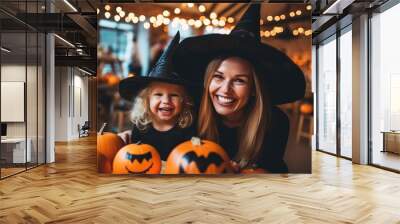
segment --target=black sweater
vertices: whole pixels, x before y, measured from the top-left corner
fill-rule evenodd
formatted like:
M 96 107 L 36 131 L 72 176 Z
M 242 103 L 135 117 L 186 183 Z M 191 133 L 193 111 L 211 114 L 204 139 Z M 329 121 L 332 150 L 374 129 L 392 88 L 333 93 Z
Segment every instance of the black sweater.
M 155 129 L 151 126 L 145 131 L 140 131 L 135 125 L 132 130 L 131 143 L 135 143 L 139 141 L 144 144 L 148 144 L 156 148 L 160 155 L 161 159 L 165 161 L 170 153 L 175 147 L 181 143 L 191 139 L 191 137 L 195 136 L 195 131 L 193 127 L 183 129 L 178 127 L 175 127 L 167 131 L 159 131 Z
M 285 152 L 289 131 L 289 120 L 286 114 L 279 109 L 273 106 L 271 113 L 271 125 L 267 133 L 264 138 L 264 140 L 259 157 L 257 164 L 259 167 L 263 168 L 272 173 L 287 173 L 288 169 L 286 164 L 283 159 Z M 238 150 L 238 132 L 237 128 L 231 128 L 224 126 L 221 121 L 218 128 L 219 130 L 219 143 L 226 151 L 232 160 L 234 158 Z

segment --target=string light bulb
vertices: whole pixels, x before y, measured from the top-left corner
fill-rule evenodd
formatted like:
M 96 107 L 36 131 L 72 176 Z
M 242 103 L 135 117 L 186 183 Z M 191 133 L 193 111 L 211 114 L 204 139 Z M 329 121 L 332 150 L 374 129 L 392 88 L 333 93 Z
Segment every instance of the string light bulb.
M 273 17 L 272 16 L 268 16 L 267 19 L 267 20 L 271 22 L 272 20 L 273 22 Z
M 122 7 L 118 6 L 117 8 L 116 6 L 116 11 L 118 14 L 121 10 L 122 12 Z
M 228 17 L 227 22 L 230 23 L 234 23 L 234 18 L 232 17 Z
M 216 19 L 217 18 L 217 14 L 215 12 L 211 12 L 213 13 L 210 13 L 210 18 L 212 19 Z
M 109 12 L 105 12 L 105 15 L 104 13 L 105 18 L 109 19 L 111 17 L 111 13 Z
M 140 15 L 139 17 L 139 21 L 143 22 L 144 20 L 145 22 L 146 17 L 144 15 Z
M 120 16 L 119 15 L 115 15 L 114 18 L 115 21 L 118 22 L 120 21 Z
M 312 5 L 307 5 L 306 8 L 308 10 L 312 10 Z
M 168 18 L 164 18 L 163 23 L 165 25 L 169 25 L 170 23 L 170 19 Z
M 204 5 L 200 5 L 198 8 L 199 12 L 203 12 L 202 13 L 206 11 L 206 7 Z
M 180 14 L 181 11 L 180 8 L 175 8 L 174 11 L 175 14 Z
M 290 12 L 289 15 L 290 17 L 294 17 L 295 16 L 295 12 Z
M 150 27 L 150 23 L 149 22 L 145 22 L 143 25 L 143 26 L 145 29 L 149 29 Z
M 195 20 L 193 19 L 189 19 L 188 21 L 188 25 L 193 26 L 195 24 Z
M 108 11 L 111 9 L 111 6 L 107 4 L 106 6 L 105 4 L 105 10 Z
M 296 15 L 300 16 L 302 14 L 301 10 L 297 10 L 296 13 Z
M 202 25 L 202 24 L 201 20 L 196 20 L 194 25 L 196 28 L 200 28 Z
M 182 17 L 179 21 L 182 26 L 186 25 L 189 29 L 189 26 L 187 20 L 183 18 Z
M 210 25 L 211 21 L 210 20 L 206 18 L 206 19 L 203 20 L 204 25 L 206 26 Z
M 171 13 L 167 10 L 164 10 L 163 12 L 163 16 L 168 17 L 170 14 Z
M 187 3 L 187 5 L 190 9 L 191 8 L 194 6 L 194 3 Z

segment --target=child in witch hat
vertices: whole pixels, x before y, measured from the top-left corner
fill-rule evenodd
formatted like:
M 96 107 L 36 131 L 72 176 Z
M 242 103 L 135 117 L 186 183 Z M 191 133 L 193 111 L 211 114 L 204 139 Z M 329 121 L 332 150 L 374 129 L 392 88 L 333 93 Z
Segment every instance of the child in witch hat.
M 189 139 L 196 133 L 192 127 L 193 119 L 192 105 L 193 107 L 192 99 L 187 93 L 186 88 L 189 84 L 184 81 L 174 70 L 171 60 L 172 55 L 179 43 L 180 36 L 178 32 L 147 76 L 135 76 L 124 79 L 120 82 L 119 91 L 121 96 L 126 99 L 135 101 L 131 114 L 131 120 L 133 123 L 133 128 L 129 139 L 131 143 L 140 142 L 154 146 L 160 154 L 162 160 L 166 160 L 169 153 L 175 146 Z

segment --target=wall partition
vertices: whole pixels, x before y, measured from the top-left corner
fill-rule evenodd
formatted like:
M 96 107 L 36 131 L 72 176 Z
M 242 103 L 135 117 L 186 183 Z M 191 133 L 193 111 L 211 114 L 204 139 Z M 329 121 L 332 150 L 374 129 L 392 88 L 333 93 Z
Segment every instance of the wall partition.
M 352 27 L 351 24 L 336 32 L 337 33 L 319 43 L 317 46 L 316 58 L 317 58 L 317 108 L 317 130 L 316 147 L 318 150 L 349 159 L 352 158 L 352 66 Z
M 44 67 L 45 63 L 45 34 L 22 22 L 20 19 L 26 12 L 39 12 L 40 4 L 41 1 L 30 2 L 22 1 L 14 5 L 4 2 L 0 4 L 0 40 L 1 54 L 0 59 L 1 103 L 0 107 L 1 113 L 1 134 L 0 157 L 0 178 L 4 178 L 37 166 L 46 162 L 45 161 L 45 71 Z M 16 7 L 14 13 L 7 11 L 11 7 Z
M 336 88 L 336 79 L 337 75 L 336 62 L 336 46 L 336 34 L 323 42 L 318 47 L 317 53 L 318 61 L 318 71 L 317 104 L 318 108 L 317 111 L 318 121 L 317 126 L 318 130 L 317 139 L 317 149 L 331 153 L 336 154 L 336 139 L 337 141 L 336 134 L 337 131 L 336 126 L 336 97 L 337 93 Z

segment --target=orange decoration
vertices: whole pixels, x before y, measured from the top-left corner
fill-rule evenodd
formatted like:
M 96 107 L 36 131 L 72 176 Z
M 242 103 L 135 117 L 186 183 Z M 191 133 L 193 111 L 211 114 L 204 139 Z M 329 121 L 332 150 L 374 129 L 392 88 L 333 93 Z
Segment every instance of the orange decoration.
M 189 141 L 187 141 L 175 147 L 168 157 L 166 167 L 165 174 L 219 174 L 229 172 L 231 171 L 230 160 L 227 154 L 223 148 L 217 144 L 211 141 L 204 140 L 200 140 L 200 138 L 194 137 Z
M 119 84 L 120 80 L 119 76 L 111 72 L 108 72 L 110 73 L 106 73 L 102 78 L 101 76 L 102 81 L 103 81 L 109 86 L 114 86 L 118 84 Z
M 123 141 L 118 135 L 111 133 L 103 133 L 104 127 L 105 129 L 106 124 L 104 124 L 97 136 L 97 159 L 98 171 L 102 173 L 111 173 L 112 171 L 112 165 L 114 158 L 115 155 L 118 151 L 120 149 L 125 145 Z
M 121 149 L 119 151 L 116 155 L 114 159 L 113 166 L 113 174 L 159 174 L 161 170 L 161 160 L 159 154 L 155 148 L 147 144 L 142 144 L 131 144 L 127 145 Z
M 300 106 L 300 112 L 304 114 L 311 114 L 313 111 L 313 105 L 309 103 L 302 103 Z
M 261 168 L 247 168 L 243 169 L 239 172 L 242 174 L 258 174 L 267 173 L 267 171 Z

